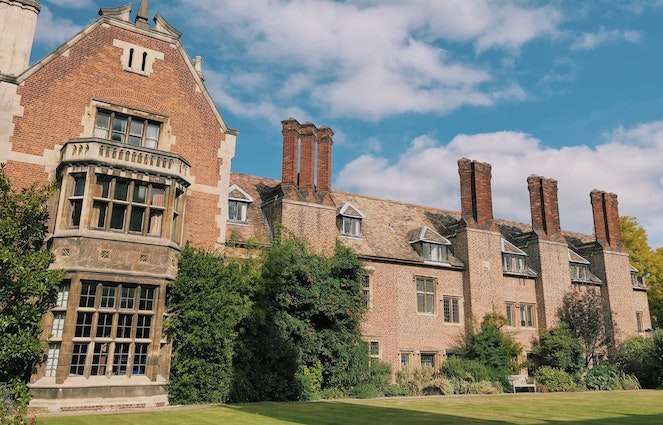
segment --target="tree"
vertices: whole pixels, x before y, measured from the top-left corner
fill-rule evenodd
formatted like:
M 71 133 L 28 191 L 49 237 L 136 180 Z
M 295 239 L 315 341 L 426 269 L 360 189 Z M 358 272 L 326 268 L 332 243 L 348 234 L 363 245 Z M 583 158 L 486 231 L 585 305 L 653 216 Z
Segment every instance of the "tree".
M 632 265 L 638 270 L 638 275 L 645 278 L 648 289 L 648 295 L 649 305 L 652 322 L 652 326 L 656 328 L 660 327 L 663 322 L 663 246 L 653 251 L 648 243 L 645 229 L 640 225 L 635 217 L 623 216 L 620 219 L 620 227 L 622 235 L 622 240 L 629 254 Z
M 6 382 L 15 379 L 27 382 L 35 367 L 44 357 L 45 341 L 40 338 L 42 317 L 51 306 L 55 299 L 57 286 L 63 275 L 62 271 L 48 269 L 54 259 L 53 253 L 48 250 L 44 243 L 49 215 L 46 203 L 52 193 L 53 186 L 30 186 L 18 192 L 13 191 L 11 184 L 4 174 L 4 165 L 0 165 L 0 381 Z
M 537 362 L 539 366 L 548 366 L 562 370 L 567 373 L 573 375 L 581 371 L 585 364 L 582 347 L 578 339 L 569 328 L 568 324 L 562 322 L 556 327 L 549 329 L 542 329 L 540 332 L 539 342 L 533 347 L 533 352 L 537 358 Z
M 582 293 L 578 291 L 568 292 L 564 295 L 562 305 L 558 311 L 558 316 L 561 322 L 565 323 L 581 344 L 583 350 L 585 363 L 586 366 L 593 362 L 597 361 L 600 354 L 607 351 L 612 342 L 609 332 L 609 327 L 614 329 L 614 325 L 604 314 L 601 297 L 599 293 L 591 290 Z
M 305 387 L 312 372 L 322 367 L 321 389 L 333 388 L 346 391 L 369 377 L 368 350 L 361 337 L 360 326 L 361 317 L 366 308 L 362 295 L 360 279 L 364 268 L 352 250 L 337 244 L 334 256 L 326 257 L 312 254 L 303 240 L 292 237 L 279 237 L 266 251 L 262 268 L 260 288 L 257 293 L 254 313 L 243 328 L 242 349 L 236 357 L 236 380 L 234 398 L 238 401 L 301 399 L 307 391 Z
M 251 311 L 253 283 L 257 278 L 254 265 L 250 260 L 242 264 L 234 262 L 225 264 L 222 257 L 186 245 L 180 256 L 178 274 L 170 290 L 168 304 L 172 315 L 166 321 L 167 330 L 173 344 L 170 384 L 168 389 L 170 401 L 176 404 L 215 403 L 225 401 L 228 397 L 233 378 L 232 361 L 238 334 L 236 327 Z
M 519 369 L 519 365 L 513 360 L 522 353 L 522 347 L 509 335 L 501 331 L 507 322 L 506 318 L 498 314 L 493 313 L 485 316 L 478 332 L 471 331 L 467 333 L 464 339 L 464 347 L 461 347 L 459 354 L 464 358 L 478 361 L 489 369 L 493 380 L 500 380 Z

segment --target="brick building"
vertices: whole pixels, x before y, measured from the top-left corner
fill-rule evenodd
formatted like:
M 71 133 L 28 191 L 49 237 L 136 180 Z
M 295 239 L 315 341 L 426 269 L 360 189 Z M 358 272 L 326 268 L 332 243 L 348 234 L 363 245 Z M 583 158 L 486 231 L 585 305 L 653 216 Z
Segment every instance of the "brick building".
M 282 181 L 230 172 L 237 132 L 227 127 L 204 85 L 200 58 L 190 59 L 180 41 L 180 34 L 159 14 L 148 24 L 148 1 L 142 0 L 132 21 L 132 5 L 99 10 L 99 18 L 39 62 L 27 66 L 39 7 L 37 0 L 0 0 L 0 20 L 6 29 L 0 39 L 0 159 L 15 187 L 56 180 L 59 189 L 53 198 L 48 244 L 57 257 L 52 267 L 66 270 L 56 306 L 44 317 L 44 331 L 49 340 L 46 363 L 37 370 L 30 385 L 35 408 L 66 409 L 164 405 L 167 401 L 166 390 L 171 348 L 163 332 L 166 287 L 176 276 L 178 254 L 185 241 L 209 249 L 224 249 L 228 256 L 244 255 L 243 246 L 250 241 L 268 244 L 275 226 L 282 226 L 307 239 L 320 254 L 331 254 L 337 239 L 357 252 L 366 265 L 364 291 L 369 308 L 362 330 L 374 356 L 392 364 L 394 371 L 405 365 L 440 365 L 469 327 L 490 311 L 506 315 L 515 338 L 529 348 L 539 329 L 555 325 L 555 315 L 565 291 L 599 291 L 606 311 L 618 323 L 614 331 L 617 340 L 641 333 L 651 326 L 644 285 L 635 278 L 620 240 L 616 195 L 597 191 L 590 194 L 595 236 L 561 231 L 555 181 L 534 175 L 528 179 L 532 224 L 514 223 L 492 217 L 491 165 L 464 159 L 459 160 L 461 211 L 456 212 L 336 191 L 331 186 L 333 130 L 290 119 L 283 121 Z
M 0 51 L 0 162 L 6 163 L 6 173 L 17 189 L 36 182 L 58 181 L 58 191 L 53 200 L 48 243 L 56 257 L 53 267 L 67 271 L 56 305 L 43 321 L 46 334 L 50 336 L 46 363 L 37 371 L 30 386 L 36 406 L 71 408 L 75 406 L 132 405 L 151 406 L 167 403 L 165 388 L 169 374 L 170 347 L 162 331 L 166 285 L 176 276 L 178 252 L 185 241 L 213 250 L 225 243 L 226 204 L 231 159 L 234 155 L 236 131 L 227 127 L 204 85 L 200 58 L 190 59 L 180 41 L 180 33 L 157 13 L 152 27 L 148 22 L 148 1 L 142 0 L 134 21 L 130 20 L 131 5 L 99 11 L 99 18 L 39 62 L 27 67 L 39 5 L 36 0 L 0 0 L 0 20 L 3 24 Z
M 617 341 L 643 333 L 651 326 L 645 287 L 635 274 L 621 241 L 616 195 L 598 191 L 590 193 L 590 203 L 595 225 L 594 235 L 565 232 L 560 227 L 556 180 L 532 175 L 522 184 L 529 189 L 532 221 L 530 225 L 493 218 L 491 188 L 491 165 L 463 158 L 458 161 L 460 185 L 461 212 L 456 212 L 332 190 L 330 183 L 332 132 L 328 127 L 317 128 L 311 123 L 300 124 L 292 118 L 283 121 L 283 164 L 281 181 L 235 173 L 231 174 L 230 210 L 239 212 L 229 217 L 227 254 L 234 255 L 249 240 L 267 243 L 274 226 L 281 226 L 306 239 L 319 253 L 330 254 L 337 239 L 355 251 L 364 262 L 367 272 L 364 289 L 369 309 L 362 326 L 363 336 L 370 344 L 371 355 L 391 364 L 394 371 L 405 365 L 439 365 L 453 350 L 468 329 L 479 324 L 485 314 L 496 312 L 508 318 L 507 329 L 528 352 L 539 331 L 557 324 L 556 314 L 565 293 L 572 291 L 594 291 L 601 295 L 604 310 L 617 324 L 611 331 Z

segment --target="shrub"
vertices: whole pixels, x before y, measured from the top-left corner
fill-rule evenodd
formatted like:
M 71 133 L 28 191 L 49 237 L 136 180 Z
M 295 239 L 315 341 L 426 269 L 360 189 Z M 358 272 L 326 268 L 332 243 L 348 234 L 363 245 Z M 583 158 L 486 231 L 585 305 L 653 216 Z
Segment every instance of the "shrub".
M 657 370 L 652 353 L 653 349 L 653 339 L 641 337 L 636 337 L 625 341 L 620 345 L 612 357 L 612 361 L 621 372 L 635 376 L 643 388 L 656 388 L 658 384 L 658 377 L 660 373 Z
M 381 397 L 382 393 L 373 383 L 367 382 L 365 383 L 361 383 L 353 387 L 350 391 L 350 396 L 354 398 L 364 399 L 371 398 Z
M 566 372 L 559 369 L 548 366 L 543 366 L 536 371 L 534 376 L 538 384 L 542 385 L 545 390 L 552 392 L 577 391 L 580 388 L 571 375 Z
M 375 386 L 381 394 L 384 394 L 387 389 L 391 384 L 392 376 L 391 370 L 391 366 L 389 363 L 378 361 L 372 361 L 370 365 L 369 382 Z
M 490 381 L 470 381 L 457 378 L 451 378 L 450 382 L 453 388 L 453 394 L 496 394 L 502 392 L 501 386 Z
M 0 424 L 22 425 L 27 423 L 25 417 L 27 413 L 30 396 L 27 385 L 18 378 L 14 378 L 6 385 L 0 385 Z
M 489 381 L 491 377 L 491 373 L 485 365 L 478 361 L 474 360 L 459 358 L 448 358 L 442 365 L 440 370 L 442 374 L 448 378 L 458 378 L 463 380 L 475 382 L 480 381 Z
M 584 367 L 584 360 L 582 347 L 578 339 L 571 331 L 566 323 L 562 323 L 558 326 L 547 330 L 541 330 L 539 342 L 533 347 L 533 351 L 536 356 L 538 366 L 548 366 L 562 370 L 572 375 L 581 371 Z
M 319 399 L 320 395 L 323 378 L 322 373 L 322 365 L 320 360 L 313 365 L 309 367 L 302 365 L 297 372 L 296 376 L 301 386 L 301 400 L 312 400 Z
M 637 377 L 619 371 L 616 366 L 609 364 L 602 364 L 594 367 L 588 371 L 584 378 L 585 386 L 590 390 L 611 390 L 634 389 L 639 389 L 640 387 Z
M 408 395 L 422 395 L 424 388 L 428 387 L 433 378 L 434 372 L 433 368 L 429 366 L 417 367 L 408 366 L 398 371 L 396 378 L 396 382 L 399 387 L 403 388 Z

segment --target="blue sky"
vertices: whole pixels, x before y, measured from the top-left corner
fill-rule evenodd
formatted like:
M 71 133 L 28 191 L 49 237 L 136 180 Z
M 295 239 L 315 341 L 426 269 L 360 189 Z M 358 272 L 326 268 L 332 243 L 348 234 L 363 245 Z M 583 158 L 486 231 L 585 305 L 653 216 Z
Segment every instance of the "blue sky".
M 594 232 L 588 195 L 593 188 L 618 193 L 620 214 L 635 216 L 646 229 L 651 247 L 663 247 L 663 8 L 663 0 L 530 1 L 524 0 L 250 0 L 151 0 L 150 15 L 160 12 L 171 25 L 183 32 L 182 41 L 190 56 L 202 56 L 207 86 L 229 126 L 240 131 L 232 170 L 279 179 L 281 167 L 280 120 L 291 117 L 334 129 L 333 188 L 459 211 L 459 185 L 456 161 L 463 156 L 493 164 L 493 199 L 495 216 L 530 223 L 526 177 L 532 174 L 558 179 L 561 227 L 585 233 Z M 38 20 L 33 59 L 38 60 L 96 18 L 98 8 L 123 6 L 128 0 L 41 0 L 42 10 Z

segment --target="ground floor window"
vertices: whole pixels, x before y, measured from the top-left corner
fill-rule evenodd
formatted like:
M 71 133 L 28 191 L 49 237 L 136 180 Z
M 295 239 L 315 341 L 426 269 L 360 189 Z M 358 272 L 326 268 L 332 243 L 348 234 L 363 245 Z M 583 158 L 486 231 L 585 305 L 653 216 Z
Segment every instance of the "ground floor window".
M 435 369 L 436 365 L 435 359 L 436 355 L 433 353 L 421 353 L 421 366 L 429 366 Z
M 400 361 L 401 367 L 405 367 L 410 365 L 411 361 L 411 353 L 407 352 L 403 353 L 400 353 Z
M 45 368 L 45 376 L 55 376 L 56 374 L 59 361 L 61 343 L 49 343 Z

